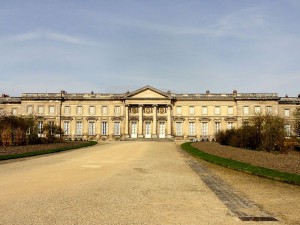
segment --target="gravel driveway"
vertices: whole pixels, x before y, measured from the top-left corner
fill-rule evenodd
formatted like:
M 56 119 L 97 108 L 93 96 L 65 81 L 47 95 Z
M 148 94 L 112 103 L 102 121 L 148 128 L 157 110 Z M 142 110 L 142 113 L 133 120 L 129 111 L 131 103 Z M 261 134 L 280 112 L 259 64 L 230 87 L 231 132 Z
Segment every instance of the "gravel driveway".
M 82 149 L 50 155 L 0 162 L 0 224 L 115 224 L 246 224 L 239 220 L 201 179 L 187 163 L 191 159 L 179 150 L 174 142 L 112 142 L 105 145 L 97 145 Z M 280 222 L 267 222 L 267 224 L 287 224 L 288 218 L 282 220 L 282 216 L 276 215 Z M 300 194 L 299 189 L 294 189 L 294 195 Z M 258 224 L 258 222 L 245 222 L 249 224 Z

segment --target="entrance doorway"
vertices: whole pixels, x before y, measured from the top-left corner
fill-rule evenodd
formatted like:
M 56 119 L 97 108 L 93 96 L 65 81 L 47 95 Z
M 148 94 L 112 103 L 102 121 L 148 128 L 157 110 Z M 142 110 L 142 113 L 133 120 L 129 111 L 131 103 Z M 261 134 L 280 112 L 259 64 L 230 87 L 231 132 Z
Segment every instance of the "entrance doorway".
M 131 125 L 131 138 L 137 138 L 137 122 L 132 122 Z
M 159 138 L 165 138 L 165 122 L 159 122 Z
M 150 122 L 146 122 L 145 125 L 145 138 L 151 138 L 151 123 Z

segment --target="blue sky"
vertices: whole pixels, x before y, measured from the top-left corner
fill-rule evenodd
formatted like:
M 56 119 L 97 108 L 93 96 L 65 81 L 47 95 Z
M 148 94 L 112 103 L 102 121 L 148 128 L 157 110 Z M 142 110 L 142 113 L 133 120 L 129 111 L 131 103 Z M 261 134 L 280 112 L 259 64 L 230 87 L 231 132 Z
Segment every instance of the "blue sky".
M 63 89 L 69 92 L 122 92 L 131 91 L 146 85 L 150 85 L 165 91 L 169 90 L 179 93 L 204 93 L 207 89 L 214 93 L 230 93 L 235 89 L 239 92 L 274 92 L 280 95 L 297 96 L 300 92 L 300 0 L 294 0 L 175 0 L 121 0 L 102 0 L 0 0 L 0 92 L 13 96 L 17 96 L 24 92 L 58 92 Z

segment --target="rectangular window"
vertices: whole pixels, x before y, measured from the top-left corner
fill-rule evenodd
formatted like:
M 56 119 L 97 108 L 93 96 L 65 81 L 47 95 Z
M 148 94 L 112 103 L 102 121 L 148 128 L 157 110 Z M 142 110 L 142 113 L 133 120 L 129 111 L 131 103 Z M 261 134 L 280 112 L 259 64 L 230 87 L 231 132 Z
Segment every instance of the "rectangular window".
M 233 106 L 228 106 L 227 111 L 228 116 L 229 115 L 233 115 Z
M 177 115 L 181 115 L 182 113 L 182 107 L 181 106 L 177 106 L 176 109 L 176 113 Z
M 249 106 L 244 106 L 243 111 L 244 116 L 245 115 L 249 115 Z
M 27 106 L 27 114 L 33 114 L 33 106 L 29 105 L 31 106 Z
M 49 106 L 49 114 L 54 114 L 55 112 L 55 107 L 53 106 Z
M 206 115 L 208 112 L 207 106 L 202 106 L 202 115 Z
M 82 114 L 82 106 L 77 106 L 76 113 L 78 114 Z
M 53 134 L 54 122 L 55 121 L 49 121 L 50 134 L 52 135 Z
M 44 112 L 44 107 L 42 106 L 38 106 L 38 114 L 43 114 Z
M 16 116 L 17 114 L 17 110 L 18 109 L 14 108 L 12 110 L 12 115 Z
M 290 115 L 290 110 L 289 109 L 285 109 L 285 117 L 289 117 Z
M 95 106 L 90 106 L 89 109 L 89 114 L 94 115 L 95 113 Z
M 101 125 L 101 134 L 103 135 L 107 135 L 108 133 L 108 123 L 106 122 L 102 122 Z
M 82 135 L 82 129 L 83 131 L 82 127 L 83 128 L 82 126 L 82 122 L 81 121 L 77 121 L 76 124 L 76 135 Z
M 114 135 L 120 135 L 120 122 L 114 122 Z
M 291 125 L 290 124 L 286 124 L 285 126 L 284 124 L 285 133 L 288 138 L 291 134 Z
M 227 129 L 229 129 L 230 130 L 234 128 L 233 126 L 233 122 L 228 122 L 227 125 Z
M 189 135 L 194 136 L 195 134 L 195 123 L 193 122 L 189 122 Z
M 203 122 L 202 125 L 202 135 L 203 135 L 207 136 L 208 134 L 208 122 Z
M 70 122 L 68 121 L 64 121 L 64 135 L 69 135 L 70 133 Z
M 115 106 L 114 111 L 115 115 L 120 115 L 121 111 L 120 109 L 122 108 L 119 106 Z
M 195 113 L 195 111 L 194 106 L 190 106 L 189 109 L 189 114 L 194 115 Z
M 43 133 L 43 122 L 42 121 L 38 121 L 38 133 L 39 135 Z
M 70 114 L 70 106 L 64 106 L 64 113 L 66 114 Z
M 221 111 L 221 110 L 220 106 L 215 106 L 215 113 L 216 115 L 220 115 Z
M 182 136 L 182 122 L 176 122 L 176 136 Z
M 107 106 L 102 106 L 101 112 L 103 115 L 107 115 L 108 114 L 108 110 Z
M 221 123 L 220 122 L 216 122 L 215 125 L 215 133 L 219 133 L 221 130 Z
M 96 131 L 95 123 L 96 122 L 89 122 L 89 135 L 95 135 L 95 129 Z
M 255 114 L 260 114 L 261 112 L 261 107 L 259 106 L 255 106 Z
M 272 112 L 272 107 L 271 106 L 267 106 L 266 109 L 267 114 L 271 114 Z

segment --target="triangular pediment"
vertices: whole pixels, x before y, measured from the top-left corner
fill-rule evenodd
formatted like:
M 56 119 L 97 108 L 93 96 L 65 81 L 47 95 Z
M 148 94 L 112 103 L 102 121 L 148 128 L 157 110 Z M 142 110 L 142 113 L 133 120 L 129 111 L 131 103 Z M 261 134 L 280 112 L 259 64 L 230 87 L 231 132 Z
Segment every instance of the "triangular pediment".
M 157 98 L 155 99 L 159 98 L 163 99 L 171 97 L 168 94 L 168 93 L 161 91 L 150 86 L 146 86 L 142 88 L 132 92 L 128 93 L 126 97 L 129 98 Z

